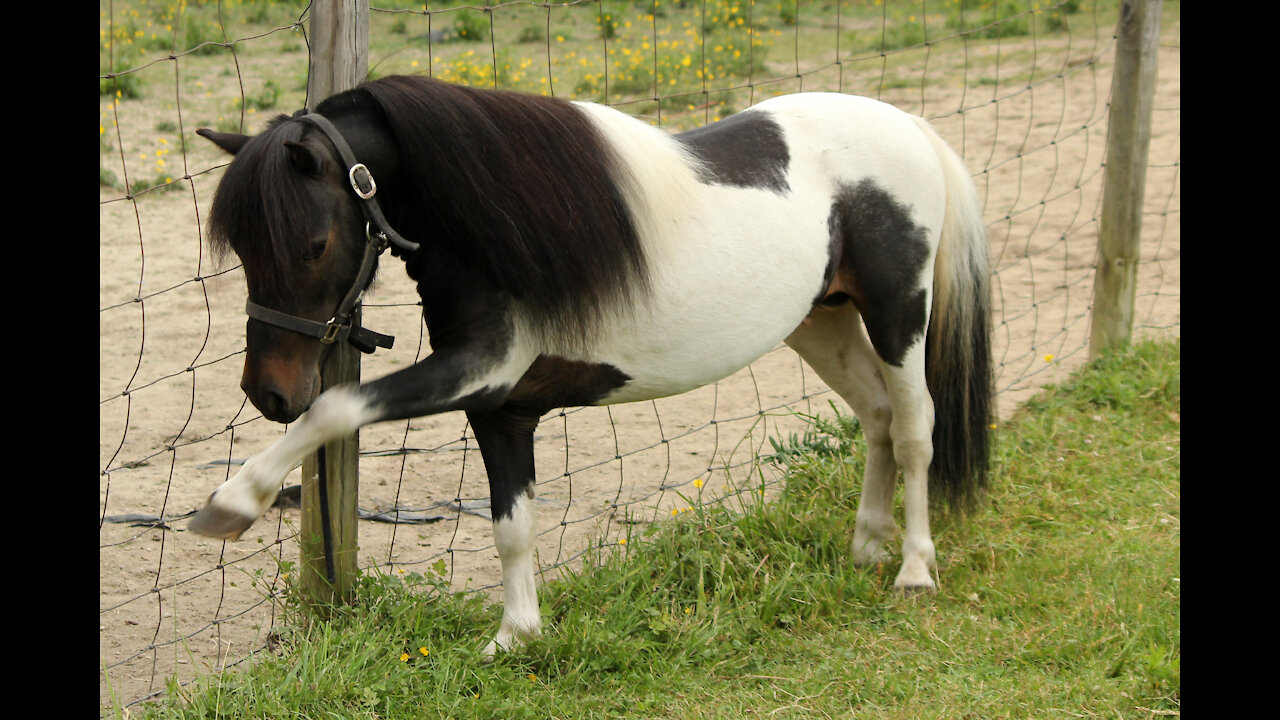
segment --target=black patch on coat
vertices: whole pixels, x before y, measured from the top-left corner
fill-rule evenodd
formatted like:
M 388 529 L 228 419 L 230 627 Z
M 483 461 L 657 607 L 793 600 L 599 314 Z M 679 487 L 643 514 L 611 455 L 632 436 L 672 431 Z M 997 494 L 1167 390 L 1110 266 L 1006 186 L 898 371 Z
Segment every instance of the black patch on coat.
M 504 406 L 528 411 L 540 415 L 558 407 L 572 407 L 593 405 L 631 380 L 630 376 L 616 367 L 608 364 L 569 360 L 561 357 L 541 355 L 535 361 L 509 393 Z
M 532 500 L 535 481 L 533 434 L 541 416 L 553 409 L 593 404 L 632 378 L 612 365 L 569 360 L 561 357 L 543 355 L 539 357 L 511 390 L 486 390 L 464 400 L 464 405 L 482 407 L 501 401 L 501 405 L 495 410 L 468 409 L 467 414 L 481 450 L 490 484 L 491 513 L 494 520 L 511 519 L 516 501 L 521 494 Z
M 767 112 L 745 111 L 713 124 L 677 135 L 676 139 L 690 149 L 703 163 L 699 177 L 703 183 L 765 189 L 781 194 L 789 190 L 786 175 L 789 163 L 789 150 L 782 130 Z
M 533 438 L 539 417 L 501 410 L 488 412 L 468 411 L 467 416 L 480 448 L 490 486 L 490 511 L 493 521 L 512 519 L 514 507 L 520 495 L 532 500 L 536 483 Z
M 829 218 L 834 266 L 827 288 L 834 279 L 849 295 L 861 314 L 873 346 L 882 359 L 900 368 L 906 353 L 925 333 L 928 316 L 927 291 L 931 278 L 921 278 L 921 271 L 930 257 L 927 229 L 913 223 L 911 208 L 899 202 L 871 179 L 865 179 L 854 185 L 841 187 L 835 197 Z

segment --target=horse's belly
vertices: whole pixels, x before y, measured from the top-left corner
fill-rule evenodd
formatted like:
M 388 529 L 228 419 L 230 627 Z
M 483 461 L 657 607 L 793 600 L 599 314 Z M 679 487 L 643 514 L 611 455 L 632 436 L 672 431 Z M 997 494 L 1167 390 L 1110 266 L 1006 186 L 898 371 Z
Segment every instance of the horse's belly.
M 715 382 L 736 372 L 771 350 L 789 334 L 789 330 L 778 330 L 760 335 L 726 334 L 708 334 L 701 337 L 641 338 L 629 350 L 610 355 L 604 362 L 615 367 L 629 378 L 624 384 L 597 402 L 604 405 L 666 397 L 686 392 Z
M 736 221 L 700 225 L 704 232 L 682 237 L 681 246 L 661 255 L 661 264 L 653 269 L 651 293 L 602 333 L 593 358 L 617 367 L 631 380 L 602 399 L 599 405 L 666 397 L 713 383 L 745 367 L 783 341 L 809 313 L 821 290 L 827 262 L 826 212 L 796 212 L 794 199 L 788 209 L 739 215 Z

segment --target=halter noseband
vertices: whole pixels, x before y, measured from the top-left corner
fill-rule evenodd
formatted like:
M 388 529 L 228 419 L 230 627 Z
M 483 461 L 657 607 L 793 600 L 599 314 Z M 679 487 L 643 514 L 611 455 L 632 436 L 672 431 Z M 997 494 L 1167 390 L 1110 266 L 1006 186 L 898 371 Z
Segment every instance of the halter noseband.
M 327 119 L 304 109 L 295 113 L 294 117 L 319 129 L 331 140 L 347 169 L 347 177 L 366 218 L 366 245 L 360 268 L 350 290 L 345 295 L 329 321 L 322 322 L 294 316 L 247 301 L 246 312 L 250 318 L 314 338 L 327 346 L 344 338 L 363 353 L 372 353 L 378 347 L 391 348 L 395 337 L 374 332 L 352 322 L 351 314 L 372 277 L 378 258 L 390 243 L 407 252 L 417 251 L 419 245 L 402 237 L 391 228 L 375 198 L 377 185 L 367 167 L 356 160 L 354 154 L 336 127 Z

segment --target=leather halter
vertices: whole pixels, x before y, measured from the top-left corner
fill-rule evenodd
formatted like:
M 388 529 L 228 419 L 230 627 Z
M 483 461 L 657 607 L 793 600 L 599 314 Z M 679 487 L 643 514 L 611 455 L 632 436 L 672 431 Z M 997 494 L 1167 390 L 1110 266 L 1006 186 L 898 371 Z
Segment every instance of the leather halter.
M 321 130 L 332 142 L 347 169 L 347 177 L 365 215 L 367 240 L 360 268 L 350 289 L 339 304 L 330 320 L 322 322 L 291 315 L 247 301 L 246 308 L 248 316 L 258 321 L 315 338 L 327 346 L 344 338 L 363 353 L 373 353 L 377 347 L 392 348 L 394 337 L 369 330 L 352 321 L 354 310 L 371 279 L 379 257 L 390 243 L 407 252 L 417 251 L 419 245 L 402 237 L 391 228 L 376 199 L 377 185 L 367 167 L 359 162 L 341 134 L 328 119 L 304 109 L 295 113 L 294 117 Z

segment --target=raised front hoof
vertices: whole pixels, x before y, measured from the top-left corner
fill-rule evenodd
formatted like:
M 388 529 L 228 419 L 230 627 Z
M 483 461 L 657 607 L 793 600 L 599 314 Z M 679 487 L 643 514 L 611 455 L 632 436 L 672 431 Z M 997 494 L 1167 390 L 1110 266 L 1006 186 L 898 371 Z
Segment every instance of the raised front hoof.
M 226 540 L 236 540 L 251 526 L 255 519 L 212 504 L 199 511 L 192 519 L 188 525 L 188 530 L 196 534 L 208 537 Z

